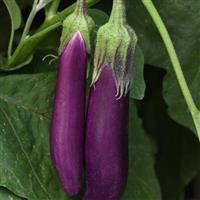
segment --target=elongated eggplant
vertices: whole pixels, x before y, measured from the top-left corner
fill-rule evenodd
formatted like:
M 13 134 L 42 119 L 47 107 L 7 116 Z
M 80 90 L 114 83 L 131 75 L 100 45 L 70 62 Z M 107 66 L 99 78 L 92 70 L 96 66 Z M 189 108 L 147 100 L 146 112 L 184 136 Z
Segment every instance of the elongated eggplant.
M 79 193 L 81 189 L 81 185 L 83 176 L 84 145 L 85 123 L 85 101 L 86 79 L 86 74 L 87 56 L 85 44 L 80 32 L 76 32 L 69 42 L 65 47 L 59 58 L 59 66 L 55 94 L 53 111 L 51 125 L 51 136 L 50 141 L 51 145 L 51 154 L 54 166 L 56 170 L 65 192 L 71 195 L 75 195 Z
M 128 108 L 129 100 L 128 95 L 119 99 L 116 98 L 117 89 L 112 70 L 109 66 L 105 66 L 102 71 L 97 81 L 91 90 L 89 101 L 87 117 L 86 140 L 86 152 L 87 190 L 84 199 L 87 200 L 118 200 L 126 185 L 128 166 L 128 136 L 127 132 L 128 116 Z
M 128 115 L 129 93 L 131 87 L 134 74 L 134 55 L 137 42 L 137 36 L 133 28 L 128 25 L 126 18 L 125 0 L 113 0 L 113 8 L 108 22 L 98 29 L 94 58 L 94 67 L 92 79 L 92 86 L 89 101 L 87 117 L 86 138 L 86 167 L 87 187 L 84 199 L 87 200 L 119 200 L 125 188 L 128 174 L 128 135 L 127 131 L 128 123 Z

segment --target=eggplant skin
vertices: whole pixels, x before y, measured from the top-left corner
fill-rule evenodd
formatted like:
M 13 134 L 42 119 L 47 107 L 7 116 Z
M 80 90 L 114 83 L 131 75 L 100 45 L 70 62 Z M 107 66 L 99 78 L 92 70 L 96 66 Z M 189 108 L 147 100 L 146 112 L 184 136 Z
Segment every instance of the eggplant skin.
M 85 125 L 85 107 L 86 85 L 86 77 L 87 55 L 85 44 L 80 32 L 76 32 L 64 49 L 59 58 L 59 66 L 55 93 L 53 110 L 51 124 L 51 131 L 50 144 L 52 161 L 64 190 L 70 196 L 76 195 L 81 191 L 83 175 L 84 149 Z
M 112 70 L 109 66 L 105 66 L 103 69 L 99 78 L 95 85 L 91 90 L 89 101 L 87 117 L 86 138 L 86 144 L 85 149 L 87 187 L 84 200 L 119 200 L 126 186 L 128 170 L 128 135 L 127 131 L 128 121 L 128 115 L 129 99 L 127 94 L 127 96 L 117 100 L 116 95 L 117 91 Z

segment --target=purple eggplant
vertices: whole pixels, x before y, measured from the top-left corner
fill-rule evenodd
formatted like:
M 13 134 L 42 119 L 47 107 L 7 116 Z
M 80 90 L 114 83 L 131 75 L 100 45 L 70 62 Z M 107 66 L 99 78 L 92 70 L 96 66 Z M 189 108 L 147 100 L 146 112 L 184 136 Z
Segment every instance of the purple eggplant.
M 128 135 L 127 131 L 128 121 L 128 110 L 129 100 L 128 95 L 119 99 L 116 98 L 117 89 L 115 80 L 112 69 L 108 66 L 104 66 L 96 83 L 92 88 L 90 93 L 87 117 L 86 138 L 86 165 L 87 187 L 86 193 L 84 197 L 85 200 L 118 200 L 123 192 L 127 182 L 128 162 Z
M 86 82 L 86 77 L 87 55 L 85 44 L 80 32 L 76 32 L 68 43 L 65 47 L 59 58 L 59 66 L 56 86 L 52 118 L 51 125 L 51 139 L 50 137 L 51 154 L 53 162 L 61 183 L 65 192 L 72 196 L 78 194 L 81 189 L 82 180 L 83 176 L 84 148 L 85 120 L 85 104 Z

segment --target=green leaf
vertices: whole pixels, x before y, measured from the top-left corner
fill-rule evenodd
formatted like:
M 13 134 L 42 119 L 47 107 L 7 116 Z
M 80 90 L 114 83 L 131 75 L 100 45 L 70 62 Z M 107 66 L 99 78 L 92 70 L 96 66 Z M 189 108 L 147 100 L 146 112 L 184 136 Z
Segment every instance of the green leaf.
M 136 49 L 134 57 L 134 61 L 135 69 L 133 77 L 133 86 L 130 92 L 130 97 L 135 99 L 140 100 L 144 98 L 145 91 L 145 87 L 146 87 L 143 74 L 144 70 L 144 58 L 143 53 L 139 46 L 136 46 Z
M 109 17 L 106 13 L 98 9 L 88 9 L 88 15 L 92 17 L 94 20 L 97 27 L 98 25 L 98 27 L 103 25 L 104 24 L 108 21 Z
M 0 79 L 0 161 L 0 185 L 6 187 L 17 195 L 32 200 L 44 199 L 47 200 L 53 200 L 57 199 L 61 200 L 67 199 L 66 195 L 63 193 L 53 169 L 51 163 L 49 147 L 49 128 L 51 108 L 55 81 L 55 72 L 46 73 L 13 75 L 1 76 Z
M 147 86 L 146 95 L 144 100 L 140 106 L 140 115 L 144 119 L 143 123 L 146 129 L 150 134 L 154 136 L 157 143 L 156 166 L 156 170 L 158 178 L 160 183 L 162 194 L 162 200 L 182 200 L 186 198 L 184 198 L 185 188 L 195 176 L 199 173 L 200 169 L 200 146 L 197 138 L 186 128 L 174 122 L 168 115 L 167 111 L 167 107 L 162 97 L 162 82 L 164 73 L 160 70 L 148 66 L 148 76 L 146 76 Z
M 15 195 L 11 192 L 5 188 L 1 187 L 0 188 L 0 199 L 3 200 L 26 200 L 24 199 L 19 197 Z
M 129 124 L 129 170 L 128 183 L 127 188 L 124 195 L 122 199 L 125 200 L 161 200 L 161 194 L 159 184 L 155 172 L 154 168 L 155 160 L 154 162 L 155 150 L 155 145 L 146 134 L 142 126 L 141 120 L 138 116 L 137 112 L 137 108 L 132 100 L 130 100 Z
M 200 86 L 199 82 L 200 78 L 200 68 L 199 43 L 197 41 L 200 36 L 199 22 L 200 18 L 199 12 L 200 6 L 200 1 L 193 0 L 189 1 L 185 0 L 171 1 L 167 1 L 163 0 L 157 1 L 154 0 L 155 5 L 164 21 L 171 36 L 180 61 L 182 66 L 183 71 L 193 97 L 198 108 L 200 109 Z M 131 0 L 127 0 L 128 6 L 129 20 L 131 24 L 137 31 L 139 38 L 139 44 L 141 45 L 145 58 L 145 62 L 154 66 L 163 67 L 168 71 L 163 85 L 163 95 L 168 105 L 168 111 L 171 117 L 177 122 L 187 127 L 195 133 L 196 132 L 190 113 L 189 113 L 175 76 L 163 43 L 156 28 L 151 20 L 144 7 L 139 0 L 132 2 Z
M 20 27 L 22 19 L 21 16 L 21 12 L 19 7 L 15 0 L 3 0 L 3 1 L 5 4 L 8 10 L 11 20 L 11 21 L 13 25 L 14 30 L 16 30 Z

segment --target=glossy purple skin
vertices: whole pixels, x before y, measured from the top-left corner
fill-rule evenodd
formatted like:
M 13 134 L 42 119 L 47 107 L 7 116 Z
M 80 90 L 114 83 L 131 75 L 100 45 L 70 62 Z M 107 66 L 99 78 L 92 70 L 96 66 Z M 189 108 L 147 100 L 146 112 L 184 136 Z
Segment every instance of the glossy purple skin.
M 58 72 L 54 102 L 53 112 L 52 116 L 51 127 L 51 137 L 50 141 L 51 151 L 52 160 L 55 167 L 61 183 L 65 192 L 70 195 L 75 195 L 79 193 L 81 189 L 82 179 L 83 175 L 84 145 L 85 123 L 85 105 L 86 83 L 86 75 L 87 55 L 85 45 L 80 32 L 77 32 L 69 42 L 65 48 L 59 59 L 60 62 Z
M 87 121 L 86 142 L 86 162 L 87 190 L 83 200 L 118 200 L 123 192 L 127 182 L 128 164 L 128 136 L 127 132 L 128 116 L 128 96 L 119 100 L 116 100 L 116 85 L 114 81 L 112 73 L 109 67 L 105 66 L 96 84 L 91 90 L 89 102 Z

